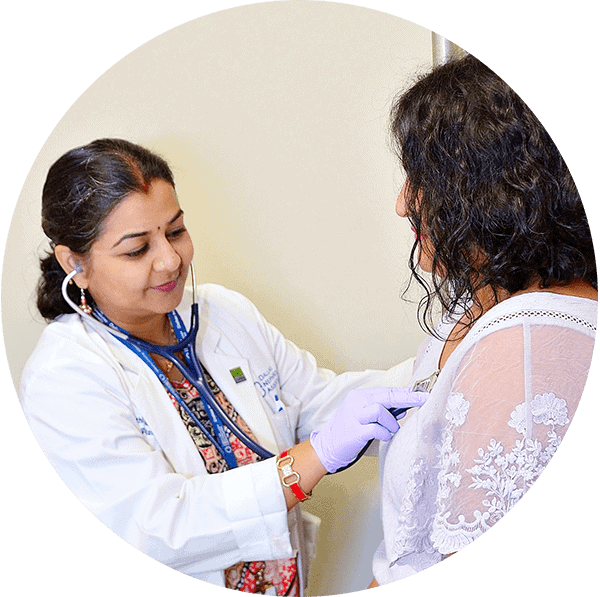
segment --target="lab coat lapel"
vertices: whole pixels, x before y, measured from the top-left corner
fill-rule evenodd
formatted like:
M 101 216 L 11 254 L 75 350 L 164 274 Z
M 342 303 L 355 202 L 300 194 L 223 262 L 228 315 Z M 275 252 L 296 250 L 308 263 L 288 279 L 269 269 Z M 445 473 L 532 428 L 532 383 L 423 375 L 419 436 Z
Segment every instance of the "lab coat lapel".
M 180 472 L 184 471 L 191 475 L 206 474 L 206 469 L 195 445 L 181 419 L 179 412 L 173 405 L 165 389 L 160 381 L 147 365 L 133 352 L 119 343 L 112 345 L 113 353 L 127 371 L 127 376 L 133 387 L 131 394 L 131 400 L 138 413 L 144 417 L 147 427 L 156 438 L 160 448 L 165 454 L 174 470 Z
M 206 469 L 198 450 L 182 420 L 178 410 L 174 406 L 159 380 L 153 374 L 153 377 L 140 376 L 140 382 L 133 396 L 142 399 L 151 392 L 159 392 L 160 400 L 151 401 L 149 407 L 145 409 L 149 426 L 153 430 L 162 449 L 176 471 L 184 471 L 192 475 L 205 474 Z M 154 386 L 158 383 L 160 388 Z M 144 405 L 148 401 L 144 400 Z
M 238 356 L 232 356 L 218 352 L 220 333 L 213 328 L 209 328 L 205 330 L 200 349 L 200 358 L 215 382 L 232 405 L 248 425 L 254 434 L 260 445 L 272 453 L 277 453 L 278 449 L 271 423 L 256 389 L 248 360 Z M 238 383 L 231 371 L 239 368 L 242 370 L 245 380 Z

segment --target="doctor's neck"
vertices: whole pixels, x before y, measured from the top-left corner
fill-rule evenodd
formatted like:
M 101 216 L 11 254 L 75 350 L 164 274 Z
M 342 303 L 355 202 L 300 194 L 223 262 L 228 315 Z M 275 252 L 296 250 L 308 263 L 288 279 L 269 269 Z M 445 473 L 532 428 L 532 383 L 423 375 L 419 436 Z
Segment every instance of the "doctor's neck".
M 168 345 L 173 343 L 172 329 L 170 320 L 167 314 L 151 314 L 147 316 L 141 316 L 133 318 L 126 318 L 112 317 L 107 313 L 104 314 L 113 322 L 133 336 L 154 344 L 161 345 Z

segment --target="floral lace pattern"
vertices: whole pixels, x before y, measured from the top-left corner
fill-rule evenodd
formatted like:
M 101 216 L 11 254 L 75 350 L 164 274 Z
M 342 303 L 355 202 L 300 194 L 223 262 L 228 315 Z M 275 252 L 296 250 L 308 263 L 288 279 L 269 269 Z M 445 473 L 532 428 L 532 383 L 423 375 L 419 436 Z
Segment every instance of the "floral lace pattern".
M 462 394 L 453 394 L 448 398 L 446 418 L 449 423 L 444 431 L 442 444 L 439 448 L 440 470 L 438 477 L 437 512 L 432 536 L 435 547 L 443 553 L 449 553 L 468 544 L 503 517 L 521 498 L 539 476 L 560 445 L 562 437 L 556 433 L 556 428 L 568 425 L 569 421 L 566 401 L 549 392 L 534 396 L 529 409 L 526 403 L 516 405 L 507 424 L 521 434 L 512 447 L 503 445 L 501 441 L 491 438 L 486 448 L 480 447 L 473 466 L 464 470 L 468 475 L 461 473 L 461 454 L 454 447 L 454 430 L 464 424 L 469 408 L 469 403 Z M 453 512 L 451 493 L 462 485 L 467 483 L 469 488 L 479 490 L 485 497 L 470 516 L 465 512 Z M 548 426 L 545 441 L 526 437 L 529 417 L 535 424 Z M 457 521 L 451 524 L 450 519 Z

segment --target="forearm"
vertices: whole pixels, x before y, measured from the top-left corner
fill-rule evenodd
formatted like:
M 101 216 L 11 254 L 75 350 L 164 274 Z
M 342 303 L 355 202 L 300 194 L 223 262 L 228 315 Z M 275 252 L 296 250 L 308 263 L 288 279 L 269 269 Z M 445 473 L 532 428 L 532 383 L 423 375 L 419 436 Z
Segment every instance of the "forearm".
M 286 452 L 293 458 L 293 463 L 292 468 L 299 476 L 298 485 L 305 494 L 310 494 L 322 478 L 328 473 L 320 461 L 309 440 L 305 441 L 293 447 Z M 282 486 L 288 510 L 297 505 L 300 501 L 293 492 L 291 488 L 286 486 L 282 482 Z M 283 482 L 283 472 L 280 467 L 279 472 L 280 478 Z

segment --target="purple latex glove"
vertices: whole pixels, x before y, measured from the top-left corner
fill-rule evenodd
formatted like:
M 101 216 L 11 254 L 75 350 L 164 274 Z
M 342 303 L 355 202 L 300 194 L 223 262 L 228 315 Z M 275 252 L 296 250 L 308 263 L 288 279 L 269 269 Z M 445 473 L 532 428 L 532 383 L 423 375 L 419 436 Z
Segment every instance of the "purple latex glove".
M 374 439 L 388 441 L 399 428 L 397 419 L 388 409 L 403 409 L 422 406 L 430 395 L 425 392 L 414 392 L 403 386 L 402 388 L 376 388 L 351 390 L 346 396 L 341 404 L 321 430 L 313 431 L 310 437 L 310 441 L 320 461 L 330 474 L 345 468 L 357 460 L 368 444 Z M 397 418 L 404 416 L 406 412 L 401 412 Z

